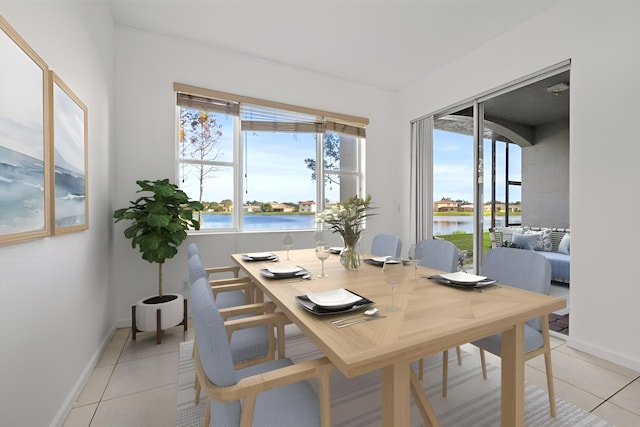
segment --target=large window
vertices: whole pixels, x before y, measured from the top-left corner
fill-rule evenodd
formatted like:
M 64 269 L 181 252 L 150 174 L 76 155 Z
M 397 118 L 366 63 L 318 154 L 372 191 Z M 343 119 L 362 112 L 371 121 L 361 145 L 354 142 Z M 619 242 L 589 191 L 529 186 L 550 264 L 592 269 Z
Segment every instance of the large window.
M 176 84 L 178 129 L 177 140 L 177 161 L 179 186 L 193 199 L 201 201 L 205 208 L 201 216 L 201 230 L 239 231 L 290 230 L 315 228 L 315 213 L 325 207 L 364 193 L 361 160 L 363 153 L 365 119 L 253 99 Z

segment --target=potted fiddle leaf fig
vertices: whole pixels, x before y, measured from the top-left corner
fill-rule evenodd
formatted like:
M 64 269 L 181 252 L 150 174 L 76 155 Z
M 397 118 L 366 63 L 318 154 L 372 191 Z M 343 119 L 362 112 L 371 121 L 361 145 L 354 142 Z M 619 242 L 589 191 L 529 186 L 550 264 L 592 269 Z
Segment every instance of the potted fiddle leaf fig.
M 199 231 L 200 223 L 193 213 L 203 210 L 201 202 L 190 200 L 186 193 L 167 179 L 153 181 L 145 180 L 135 181 L 140 188 L 136 193 L 146 193 L 131 203 L 129 207 L 115 210 L 113 214 L 116 223 L 125 219 L 132 223 L 124 230 L 124 236 L 131 241 L 132 248 L 138 247 L 143 259 L 149 262 L 158 264 L 158 294 L 141 300 L 132 309 L 132 337 L 134 340 L 136 331 L 157 330 L 157 342 L 160 343 L 160 332 L 164 329 L 184 323 L 186 331 L 186 304 L 181 294 L 163 294 L 163 263 L 177 254 L 178 248 L 187 237 L 187 231 L 191 228 Z

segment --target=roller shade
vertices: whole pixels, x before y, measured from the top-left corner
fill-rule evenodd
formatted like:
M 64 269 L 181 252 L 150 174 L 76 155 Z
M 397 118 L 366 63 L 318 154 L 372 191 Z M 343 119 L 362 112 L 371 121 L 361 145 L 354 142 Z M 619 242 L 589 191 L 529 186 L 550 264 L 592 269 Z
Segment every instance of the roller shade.
M 320 133 L 333 132 L 364 138 L 366 135 L 365 126 L 369 123 L 368 119 L 304 107 L 257 99 L 174 83 L 174 89 L 177 93 L 177 106 L 239 116 L 241 117 L 241 131 L 290 132 Z

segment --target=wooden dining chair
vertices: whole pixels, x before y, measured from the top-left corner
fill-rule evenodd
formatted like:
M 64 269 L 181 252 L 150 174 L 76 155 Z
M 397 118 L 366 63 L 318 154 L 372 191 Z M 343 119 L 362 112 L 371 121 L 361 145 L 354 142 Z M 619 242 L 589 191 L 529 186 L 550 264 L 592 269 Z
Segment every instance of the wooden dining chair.
M 208 282 L 203 278 L 199 278 L 191 286 L 192 314 L 196 337 L 195 342 L 195 355 L 196 375 L 207 397 L 204 426 L 231 426 L 248 427 L 253 425 L 286 427 L 311 426 L 331 427 L 330 376 L 333 367 L 327 358 L 314 359 L 297 364 L 288 359 L 277 359 L 241 369 L 235 367 L 228 339 L 228 330 L 220 312 L 216 306 Z M 306 380 L 316 378 L 319 385 L 318 396 Z
M 391 234 L 386 234 L 382 233 L 374 236 L 372 242 L 370 251 L 372 255 L 377 256 L 389 256 L 400 257 L 402 248 L 402 242 L 401 238 L 395 235 Z
M 244 304 L 245 298 L 242 290 L 229 290 L 214 295 L 213 286 L 209 280 L 209 275 L 203 266 L 199 255 L 195 253 L 189 259 L 189 273 L 192 286 L 197 280 L 202 279 L 209 283 L 212 297 L 217 301 L 221 301 L 224 307 L 217 309 L 224 320 L 228 331 L 228 338 L 234 364 L 237 369 L 276 359 L 276 346 L 278 358 L 285 358 L 284 325 L 289 321 L 283 313 L 275 313 L 275 306 L 274 302 Z M 201 384 L 196 375 L 194 383 L 196 405 L 199 400 Z
M 188 244 L 188 259 L 190 260 L 195 254 L 199 257 L 207 279 L 208 280 L 217 299 L 216 303 L 220 308 L 253 303 L 256 299 L 256 286 L 249 277 L 244 276 L 240 277 L 240 266 L 204 267 L 198 247 L 195 243 Z M 192 274 L 190 266 L 190 276 Z M 238 301 L 243 298 L 243 302 Z M 190 279 L 191 283 L 194 281 Z
M 486 253 L 482 262 L 481 274 L 496 280 L 500 283 L 514 287 L 548 295 L 550 291 L 551 275 L 551 267 L 549 261 L 543 256 L 535 251 L 511 248 L 497 247 Z M 550 410 L 551 417 L 556 417 L 555 399 L 548 320 L 548 314 L 538 318 L 529 320 L 525 324 L 525 360 L 529 360 L 539 355 L 544 354 Z M 483 378 L 487 378 L 485 358 L 485 350 L 499 356 L 501 355 L 501 334 L 497 334 L 473 342 L 480 350 Z
M 456 272 L 459 261 L 459 250 L 454 244 L 446 240 L 440 239 L 425 239 L 417 243 L 416 248 L 416 257 L 420 260 L 419 265 L 447 272 Z M 448 379 L 448 365 L 449 353 L 446 349 L 443 353 L 443 360 L 442 383 L 441 391 L 443 397 L 447 397 Z M 423 380 L 424 360 L 422 357 L 419 361 L 419 368 L 418 379 Z M 458 365 L 462 365 L 462 358 L 461 349 L 458 345 L 456 349 Z

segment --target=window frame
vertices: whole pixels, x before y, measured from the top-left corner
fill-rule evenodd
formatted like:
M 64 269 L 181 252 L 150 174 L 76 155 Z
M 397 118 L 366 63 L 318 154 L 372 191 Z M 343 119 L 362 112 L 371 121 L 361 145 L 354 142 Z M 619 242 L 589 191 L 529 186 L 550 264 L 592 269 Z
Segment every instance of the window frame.
M 253 230 L 246 230 L 244 222 L 245 156 L 245 148 L 243 142 L 243 132 L 249 132 L 257 126 L 274 126 L 268 131 L 293 133 L 300 126 L 307 132 L 315 129 L 316 141 L 315 157 L 316 163 L 315 193 L 316 213 L 325 208 L 325 178 L 330 175 L 340 177 L 356 177 L 356 190 L 364 192 L 365 181 L 364 160 L 364 150 L 366 137 L 365 127 L 370 121 L 365 118 L 252 98 L 175 83 L 174 90 L 176 94 L 176 178 L 180 183 L 180 167 L 184 164 L 231 167 L 234 183 L 233 196 L 232 222 L 230 227 L 205 228 L 201 224 L 201 229 L 192 233 L 249 232 L 263 232 L 276 231 L 275 229 Z M 198 110 L 200 105 L 211 106 L 212 110 L 206 110 L 215 113 L 225 113 L 233 116 L 233 161 L 226 161 L 189 159 L 181 157 L 180 126 L 181 108 L 186 107 Z M 325 169 L 324 135 L 331 132 L 355 137 L 355 164 L 349 164 L 349 170 L 337 169 Z M 282 111 L 284 118 L 299 114 L 308 120 L 299 123 L 294 121 L 279 123 L 276 119 L 272 124 L 268 121 L 262 122 L 252 120 L 243 122 L 243 111 L 262 111 Z M 340 202 L 354 195 L 347 196 L 340 193 Z M 314 118 L 316 122 L 308 123 L 309 117 Z M 194 99 L 194 105 L 184 105 Z M 202 103 L 202 98 L 211 101 Z M 305 228 L 293 230 L 311 230 Z

